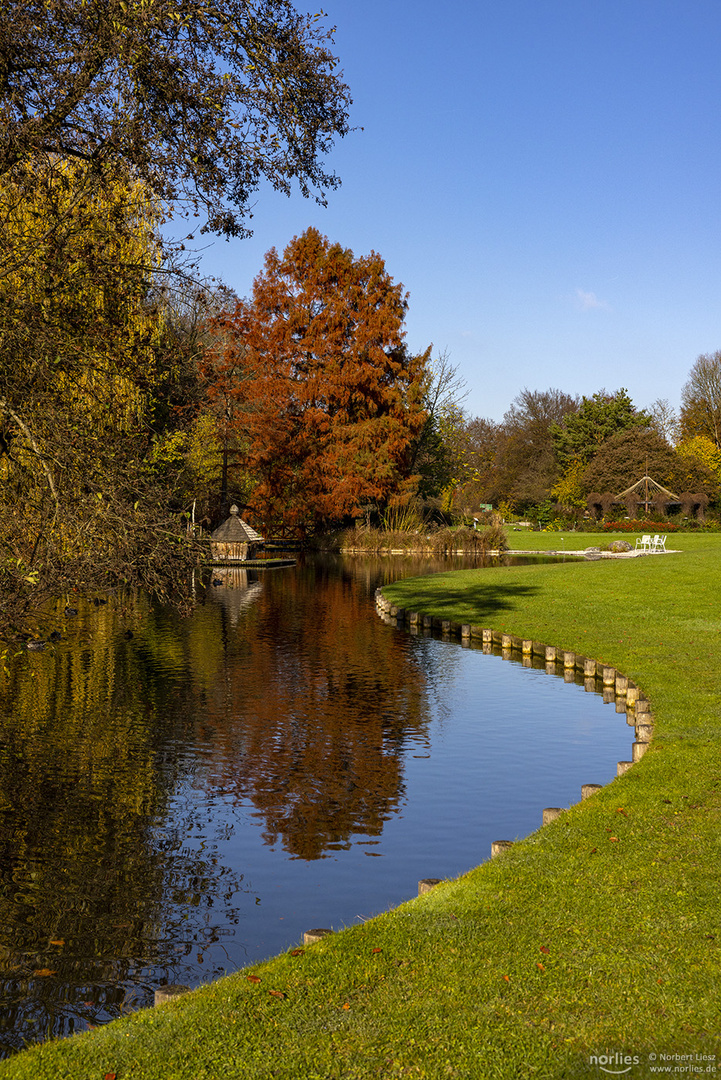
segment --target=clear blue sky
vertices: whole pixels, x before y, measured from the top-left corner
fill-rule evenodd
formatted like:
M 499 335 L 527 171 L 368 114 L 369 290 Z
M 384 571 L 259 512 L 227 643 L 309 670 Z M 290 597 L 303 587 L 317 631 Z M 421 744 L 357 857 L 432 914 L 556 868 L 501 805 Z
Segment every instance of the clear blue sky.
M 638 407 L 666 397 L 676 408 L 689 370 L 699 353 L 721 350 L 721 2 L 712 0 L 451 0 L 442 5 L 425 0 L 326 0 L 327 24 L 337 26 L 335 50 L 354 98 L 351 121 L 360 128 L 339 142 L 327 162 L 344 182 L 324 209 L 296 194 L 290 199 L 265 191 L 256 198 L 252 240 L 214 243 L 202 264 L 245 297 L 269 247 L 282 248 L 311 224 L 358 255 L 374 250 L 383 256 L 389 273 L 411 293 L 406 337 L 412 349 L 447 350 L 468 384 L 467 412 L 499 420 L 519 390 L 557 388 L 582 395 L 626 386 Z

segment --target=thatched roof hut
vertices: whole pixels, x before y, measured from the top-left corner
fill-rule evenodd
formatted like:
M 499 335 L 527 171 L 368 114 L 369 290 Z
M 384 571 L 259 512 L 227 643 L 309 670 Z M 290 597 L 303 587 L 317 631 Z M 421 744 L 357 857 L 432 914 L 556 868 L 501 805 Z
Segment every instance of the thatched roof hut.
M 235 562 L 243 562 L 255 558 L 258 548 L 263 545 L 264 539 L 250 526 L 239 517 L 238 506 L 234 505 L 230 509 L 230 517 L 217 528 L 210 536 L 211 554 L 214 562 L 222 563 Z

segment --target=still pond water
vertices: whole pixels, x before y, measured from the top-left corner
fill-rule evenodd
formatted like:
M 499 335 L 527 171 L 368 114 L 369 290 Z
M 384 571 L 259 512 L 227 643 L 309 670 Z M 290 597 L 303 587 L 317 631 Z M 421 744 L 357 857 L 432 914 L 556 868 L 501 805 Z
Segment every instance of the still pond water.
M 610 782 L 633 737 L 622 715 L 585 687 L 454 642 L 410 634 L 385 625 L 374 612 L 373 591 L 393 578 L 442 568 L 429 563 L 326 559 L 261 573 L 235 573 L 234 585 L 198 587 L 199 607 L 183 620 L 140 595 L 81 605 L 77 616 L 66 618 L 64 598 L 52 609 L 43 630 L 62 629 L 63 639 L 41 652 L 21 652 L 11 663 L 0 700 L 0 1057 L 47 1036 L 71 1034 L 151 1003 L 155 988 L 170 981 L 195 986 L 299 943 L 304 930 L 321 925 L 340 929 L 415 896 L 419 878 L 456 876 L 489 857 L 491 841 L 525 835 L 539 827 L 542 808 L 578 802 L 582 782 Z

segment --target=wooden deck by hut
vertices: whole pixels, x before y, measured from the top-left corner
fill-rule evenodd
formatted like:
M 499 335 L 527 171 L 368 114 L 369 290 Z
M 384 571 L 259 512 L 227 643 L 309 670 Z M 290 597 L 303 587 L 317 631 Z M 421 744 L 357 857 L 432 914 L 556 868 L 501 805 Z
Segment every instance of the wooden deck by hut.
M 264 543 L 264 539 L 250 526 L 239 517 L 238 506 L 234 505 L 230 509 L 230 517 L 215 530 L 210 536 L 211 555 L 214 562 L 223 564 L 244 562 L 254 559 L 258 550 Z

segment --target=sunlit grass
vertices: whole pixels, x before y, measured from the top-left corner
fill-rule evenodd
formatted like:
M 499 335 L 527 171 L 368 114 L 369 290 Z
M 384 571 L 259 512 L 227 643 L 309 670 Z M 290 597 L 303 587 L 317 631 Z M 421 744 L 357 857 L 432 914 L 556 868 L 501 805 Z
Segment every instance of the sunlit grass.
M 52 1080 L 115 1076 L 164 1080 L 256 1076 L 298 1080 L 408 1077 L 511 1078 L 570 1078 L 607 1076 L 591 1059 L 611 1052 L 638 1058 L 626 1076 L 651 1077 L 651 1054 L 719 1054 L 721 919 L 719 897 L 721 857 L 721 536 L 676 534 L 674 555 L 463 571 L 398 582 L 384 591 L 403 607 L 547 642 L 609 663 L 633 678 L 651 701 L 656 726 L 651 748 L 631 771 L 500 856 L 381 917 L 203 988 L 168 1006 L 145 1011 L 82 1036 L 33 1049 L 0 1065 L 0 1076 Z M 522 535 L 533 548 L 543 536 L 555 550 L 559 534 L 510 534 L 512 548 Z M 594 546 L 593 534 L 578 534 L 579 547 Z

